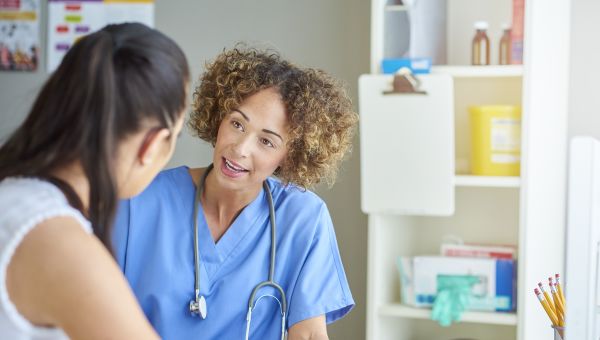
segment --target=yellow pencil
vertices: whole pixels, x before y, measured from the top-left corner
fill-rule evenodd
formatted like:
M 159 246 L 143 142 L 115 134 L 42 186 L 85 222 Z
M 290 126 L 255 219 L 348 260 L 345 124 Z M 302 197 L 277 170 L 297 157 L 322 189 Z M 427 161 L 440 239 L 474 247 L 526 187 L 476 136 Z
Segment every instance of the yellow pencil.
M 556 307 L 552 301 L 552 300 L 549 295 L 545 290 L 542 283 L 540 282 L 539 281 L 538 286 L 548 304 L 554 313 L 557 314 L 557 312 Z
M 557 317 L 564 320 L 565 310 L 564 306 L 561 301 L 554 284 L 553 284 L 551 280 L 550 280 L 549 284 L 554 303 L 555 303 L 556 309 Z M 560 321 L 559 324 L 560 326 Z
M 536 295 L 542 306 L 546 312 L 552 323 L 552 325 L 557 326 L 559 325 L 557 316 L 555 314 L 552 310 L 542 294 L 538 289 L 539 288 L 535 288 L 534 291 Z
M 564 307 L 566 307 L 566 303 L 562 288 L 560 284 L 560 276 L 557 272 L 557 274 L 555 274 L 555 284 L 560 298 L 562 302 Z
M 564 309 L 565 306 L 557 290 L 556 285 L 553 281 L 551 276 L 547 279 L 549 280 L 549 285 L 554 302 L 556 307 L 557 304 L 558 304 L 561 310 L 561 312 L 564 312 L 565 308 Z M 555 307 L 555 312 L 556 310 L 557 309 Z

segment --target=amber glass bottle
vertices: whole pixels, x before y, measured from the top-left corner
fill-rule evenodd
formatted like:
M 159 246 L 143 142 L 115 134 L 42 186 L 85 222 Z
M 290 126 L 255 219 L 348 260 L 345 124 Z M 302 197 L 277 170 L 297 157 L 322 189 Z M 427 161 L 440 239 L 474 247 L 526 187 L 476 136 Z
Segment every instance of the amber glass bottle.
M 475 35 L 472 41 L 472 65 L 490 65 L 490 44 L 489 39 L 487 35 L 488 23 L 484 21 L 478 21 L 474 23 L 474 27 L 476 31 Z
M 507 65 L 511 64 L 511 41 L 510 37 L 511 29 L 507 24 L 503 24 L 502 27 L 503 32 L 500 40 L 499 47 L 499 65 Z

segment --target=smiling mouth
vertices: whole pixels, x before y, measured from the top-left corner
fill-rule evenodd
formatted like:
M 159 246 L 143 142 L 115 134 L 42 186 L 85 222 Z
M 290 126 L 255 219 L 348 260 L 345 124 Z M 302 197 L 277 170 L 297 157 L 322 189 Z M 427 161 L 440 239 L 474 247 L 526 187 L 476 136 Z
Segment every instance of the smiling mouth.
M 247 172 L 249 171 L 245 169 L 235 165 L 227 159 L 225 158 L 223 158 L 225 166 L 230 170 L 232 171 L 239 172 Z

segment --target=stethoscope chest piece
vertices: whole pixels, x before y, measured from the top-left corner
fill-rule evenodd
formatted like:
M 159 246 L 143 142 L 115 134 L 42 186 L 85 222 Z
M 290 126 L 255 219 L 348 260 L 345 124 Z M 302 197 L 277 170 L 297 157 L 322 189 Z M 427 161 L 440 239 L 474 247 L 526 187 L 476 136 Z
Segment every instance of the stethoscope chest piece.
M 194 316 L 198 316 L 202 319 L 205 319 L 207 315 L 207 308 L 206 301 L 204 297 L 205 296 L 200 296 L 195 300 L 191 300 L 189 305 L 190 313 Z

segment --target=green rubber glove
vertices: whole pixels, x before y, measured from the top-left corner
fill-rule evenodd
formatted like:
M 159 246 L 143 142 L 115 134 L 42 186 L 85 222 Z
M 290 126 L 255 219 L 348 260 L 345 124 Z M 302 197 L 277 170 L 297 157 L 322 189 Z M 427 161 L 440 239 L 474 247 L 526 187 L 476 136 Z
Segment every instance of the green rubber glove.
M 479 282 L 479 278 L 475 276 L 465 275 L 438 275 L 437 280 L 437 291 L 436 298 L 434 302 L 431 316 L 432 320 L 436 320 L 442 326 L 448 326 L 455 322 L 459 322 L 464 311 L 468 309 L 472 292 L 472 286 Z

